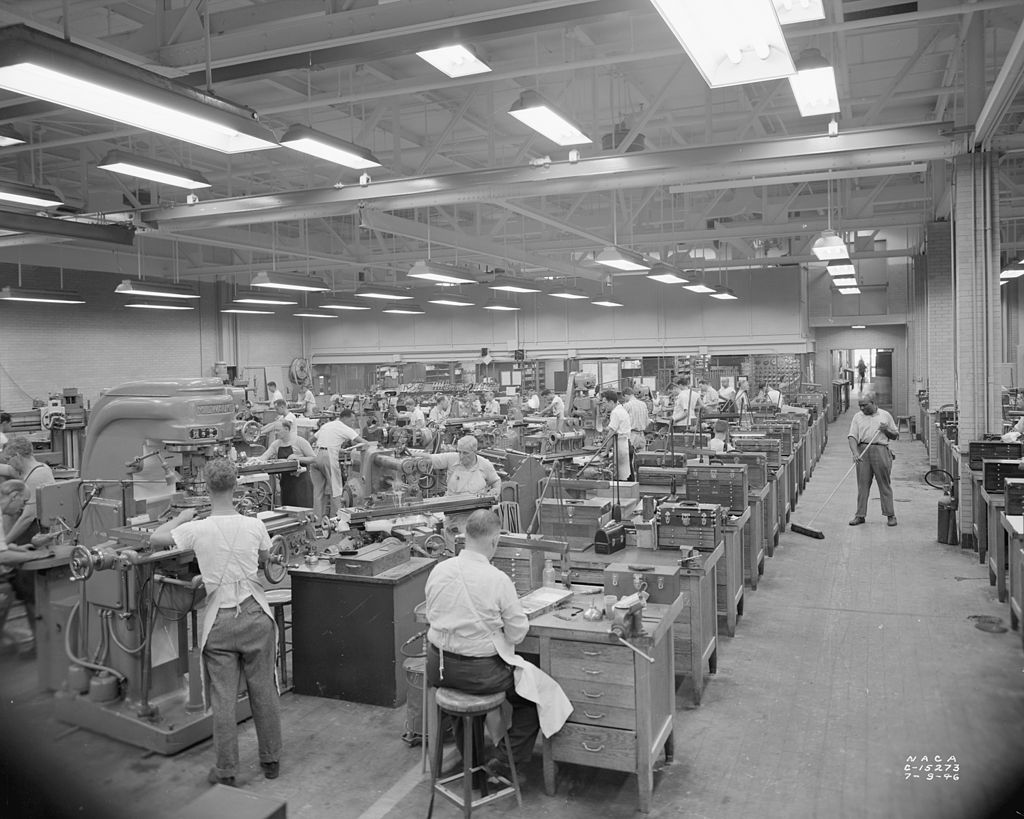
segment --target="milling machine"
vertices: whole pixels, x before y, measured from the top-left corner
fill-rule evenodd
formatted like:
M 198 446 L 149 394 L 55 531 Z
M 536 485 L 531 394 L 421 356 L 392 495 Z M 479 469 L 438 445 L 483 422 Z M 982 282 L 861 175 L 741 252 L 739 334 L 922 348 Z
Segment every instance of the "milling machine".
M 95 404 L 80 478 L 43 489 L 39 495 L 39 518 L 73 544 L 70 567 L 73 579 L 80 583 L 76 601 L 62 601 L 69 609 L 66 618 L 51 617 L 70 663 L 64 690 L 57 694 L 57 718 L 163 754 L 172 754 L 212 735 L 212 715 L 204 708 L 200 681 L 197 614 L 205 596 L 195 557 L 190 550 L 151 548 L 149 536 L 166 518 L 189 506 L 201 517 L 210 511 L 203 468 L 210 458 L 234 455 L 234 446 L 252 438 L 257 424 L 235 421 L 244 401 L 241 391 L 226 387 L 216 378 L 128 383 L 109 391 Z M 290 554 L 302 549 L 313 538 L 312 510 L 294 507 L 258 511 L 267 502 L 267 472 L 295 471 L 297 462 L 284 460 L 239 465 L 238 510 L 261 518 L 271 536 L 273 548 L 263 570 L 268 583 L 284 580 Z M 239 698 L 237 718 L 249 716 L 248 699 Z

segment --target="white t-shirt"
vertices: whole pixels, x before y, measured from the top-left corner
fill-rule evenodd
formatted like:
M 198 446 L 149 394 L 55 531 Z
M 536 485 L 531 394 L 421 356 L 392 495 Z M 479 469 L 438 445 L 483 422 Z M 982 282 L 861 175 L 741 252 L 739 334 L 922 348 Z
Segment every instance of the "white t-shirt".
M 561 419 L 565 419 L 565 405 L 563 399 L 557 395 L 553 395 L 551 402 L 546 411 L 550 415 L 555 418 Z
M 271 404 L 278 400 L 284 400 L 284 396 L 279 389 L 275 389 L 271 395 L 269 399 Z
M 316 446 L 320 448 L 341 448 L 357 438 L 359 433 L 340 420 L 335 419 L 324 424 L 314 435 Z
M 621 404 L 617 404 L 611 411 L 609 416 L 608 429 L 616 434 L 620 438 L 629 438 L 632 429 L 629 416 L 625 408 Z
M 195 554 L 208 594 L 220 590 L 219 608 L 235 608 L 252 594 L 245 581 L 258 582 L 258 551 L 271 549 L 270 536 L 261 520 L 240 515 L 213 515 L 205 519 L 188 521 L 170 532 L 176 546 L 183 549 L 191 549 Z

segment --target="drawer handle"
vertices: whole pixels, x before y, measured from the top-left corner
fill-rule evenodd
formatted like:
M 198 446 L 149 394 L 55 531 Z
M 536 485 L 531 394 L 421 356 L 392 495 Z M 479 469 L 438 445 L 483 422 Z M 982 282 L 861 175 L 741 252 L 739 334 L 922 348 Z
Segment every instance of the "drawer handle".
M 585 710 L 584 709 L 584 714 L 587 718 L 592 719 L 601 719 L 606 718 L 607 714 L 603 713 L 593 714 Z
M 586 697 L 596 699 L 603 697 L 603 692 L 591 693 L 584 689 L 581 689 L 581 693 Z
M 605 747 L 603 744 L 595 748 L 590 746 L 585 742 L 581 742 L 581 746 L 587 751 L 593 753 L 599 753 L 603 751 Z
M 595 657 L 599 656 L 600 653 L 595 651 L 591 651 L 583 650 L 582 653 L 586 656 Z
M 595 676 L 600 675 L 604 672 L 600 670 L 583 669 L 583 672 L 586 674 Z

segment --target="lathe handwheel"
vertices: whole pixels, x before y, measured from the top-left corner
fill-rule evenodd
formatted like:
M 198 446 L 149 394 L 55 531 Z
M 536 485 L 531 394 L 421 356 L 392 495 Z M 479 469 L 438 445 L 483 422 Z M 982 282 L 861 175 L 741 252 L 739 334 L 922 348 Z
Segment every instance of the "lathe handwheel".
M 89 579 L 94 573 L 95 565 L 92 554 L 88 548 L 79 544 L 72 549 L 69 565 L 70 574 L 72 579 L 78 581 L 83 581 Z
M 278 534 L 271 539 L 271 546 L 263 567 L 263 573 L 268 582 L 275 585 L 281 583 L 287 575 L 287 565 L 289 561 L 289 550 L 287 542 Z

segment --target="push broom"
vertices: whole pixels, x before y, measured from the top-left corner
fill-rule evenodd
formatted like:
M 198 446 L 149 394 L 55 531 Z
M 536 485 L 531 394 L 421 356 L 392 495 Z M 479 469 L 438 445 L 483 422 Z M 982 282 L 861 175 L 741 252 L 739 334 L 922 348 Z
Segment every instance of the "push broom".
M 859 464 L 868 447 L 873 443 L 881 431 L 879 427 L 875 432 L 861 453 L 839 481 L 818 510 L 806 524 L 791 523 L 791 531 L 816 539 L 824 539 L 825 535 L 822 530 L 810 526 L 824 510 L 849 476 Z

